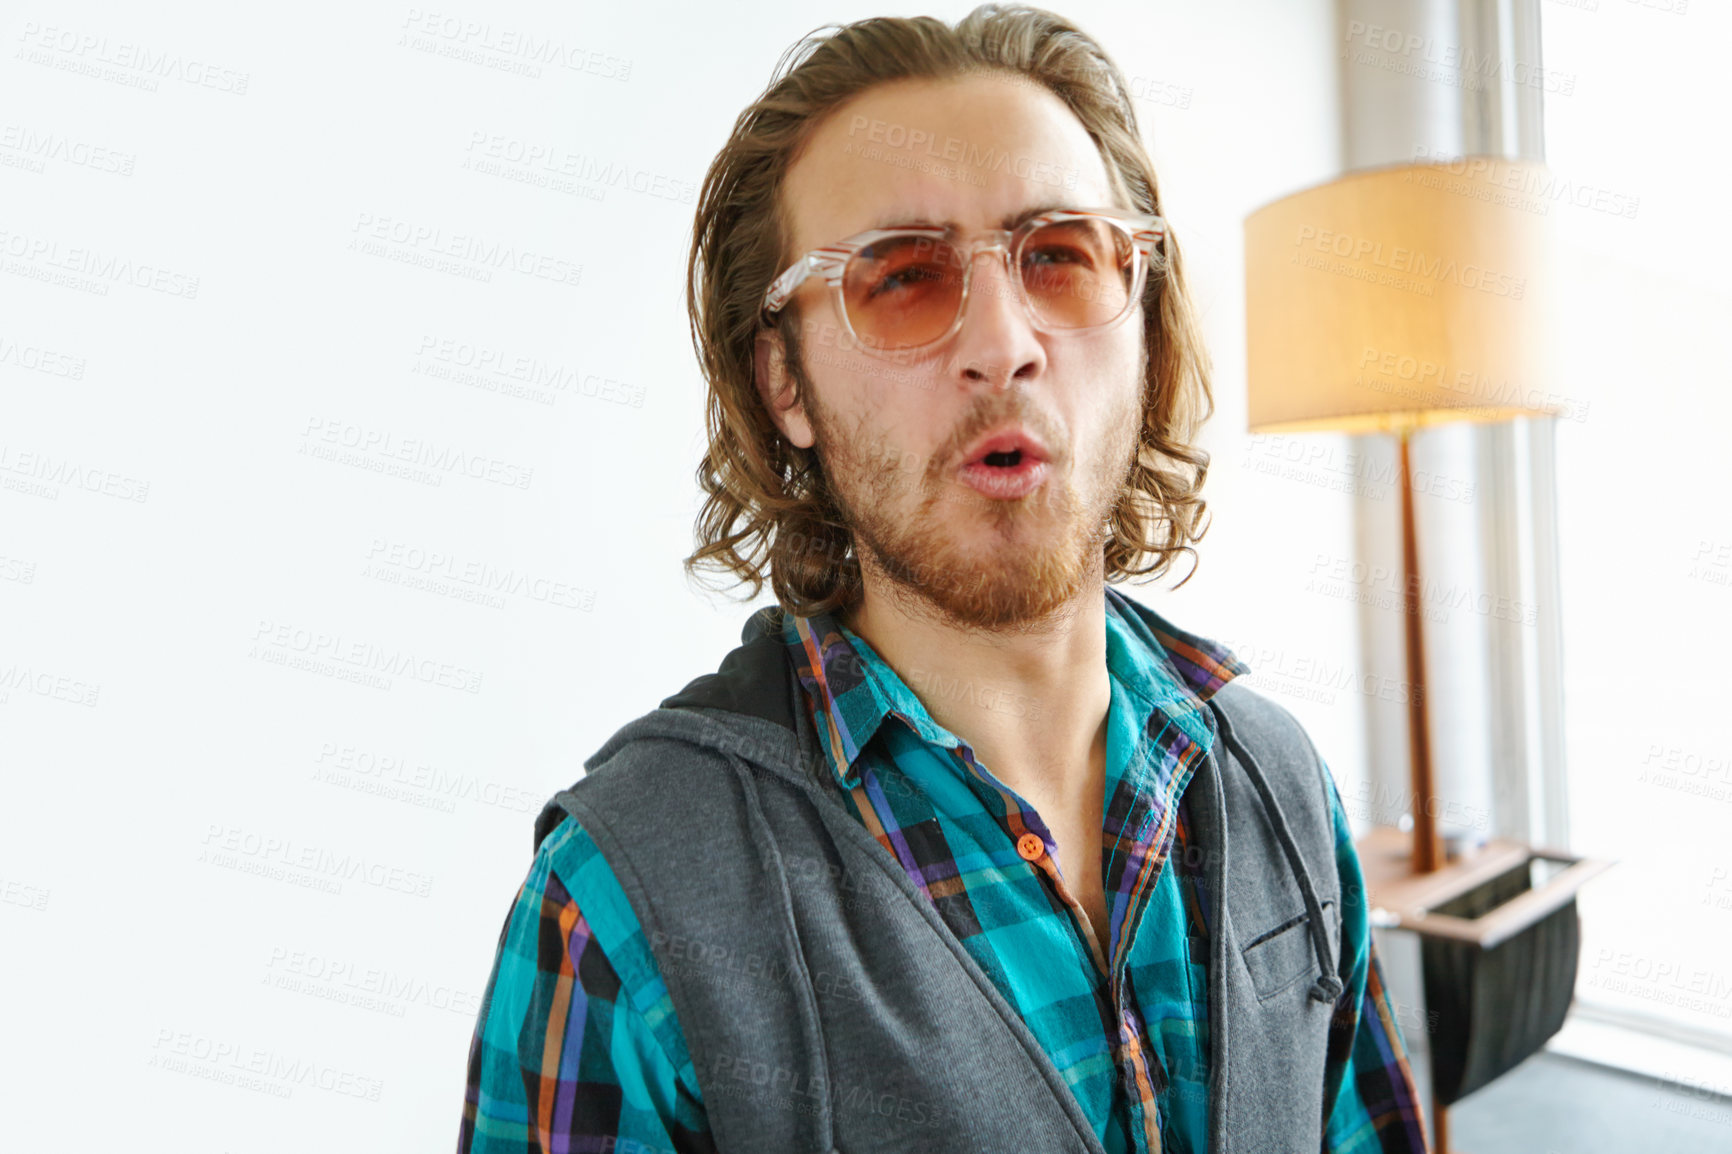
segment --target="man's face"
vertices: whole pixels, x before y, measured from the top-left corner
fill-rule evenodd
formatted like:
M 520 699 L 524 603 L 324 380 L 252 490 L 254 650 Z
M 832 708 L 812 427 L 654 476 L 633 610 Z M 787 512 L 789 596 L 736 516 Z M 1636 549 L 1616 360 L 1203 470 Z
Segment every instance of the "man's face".
M 974 629 L 1001 629 L 1046 618 L 1081 592 L 1100 569 L 1108 519 L 1124 483 L 1138 441 L 1144 368 L 1141 307 L 1109 331 L 1045 333 L 1034 328 L 997 253 L 977 257 L 963 325 L 952 338 L 920 356 L 881 360 L 836 339 L 842 323 L 826 284 L 811 277 L 790 303 L 799 316 L 800 358 L 783 377 L 764 342 L 759 346 L 760 390 L 775 393 L 795 383 L 801 402 L 782 390 L 771 412 L 794 445 L 815 448 L 865 567 L 881 570 L 907 606 Z M 1082 125 L 1057 97 L 1035 85 L 991 75 L 948 81 L 898 81 L 872 87 L 820 123 L 786 178 L 783 196 L 798 253 L 871 228 L 953 223 L 968 236 L 1035 208 L 1102 208 L 1115 204 L 1105 165 Z M 1046 448 L 1047 463 L 1035 489 L 1012 497 L 971 482 L 970 454 L 984 434 L 1018 425 Z

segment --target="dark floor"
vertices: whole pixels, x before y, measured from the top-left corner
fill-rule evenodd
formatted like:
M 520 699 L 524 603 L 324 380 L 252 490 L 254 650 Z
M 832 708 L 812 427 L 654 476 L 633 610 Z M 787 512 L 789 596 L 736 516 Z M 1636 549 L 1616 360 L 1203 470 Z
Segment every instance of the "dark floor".
M 1451 1154 L 1732 1154 L 1732 1099 L 1669 1084 L 1558 1055 L 1543 1052 L 1448 1110 Z

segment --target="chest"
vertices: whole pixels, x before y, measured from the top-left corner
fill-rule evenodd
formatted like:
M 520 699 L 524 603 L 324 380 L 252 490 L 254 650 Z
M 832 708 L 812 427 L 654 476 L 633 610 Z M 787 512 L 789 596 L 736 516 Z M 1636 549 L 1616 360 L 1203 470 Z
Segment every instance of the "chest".
M 1105 851 L 1103 824 L 1105 783 L 1104 762 L 1098 759 L 1068 792 L 1038 793 L 1030 799 L 1052 836 L 1061 895 L 1078 906 L 1093 931 L 1099 961 L 1104 965 L 1110 946 L 1110 919 L 1104 876 L 1110 865 Z
M 1050 827 L 1057 850 L 1057 863 L 1064 891 L 1080 905 L 1093 931 L 1103 956 L 1110 945 L 1110 921 L 1103 876 L 1103 844 L 1098 807 L 1093 820 L 1070 818 Z

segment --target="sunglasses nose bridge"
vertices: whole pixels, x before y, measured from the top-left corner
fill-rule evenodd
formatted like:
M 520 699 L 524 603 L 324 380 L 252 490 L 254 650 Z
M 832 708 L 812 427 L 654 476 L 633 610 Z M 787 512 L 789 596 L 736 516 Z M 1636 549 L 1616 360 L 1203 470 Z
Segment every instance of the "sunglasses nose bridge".
M 1003 268 L 1013 296 L 1020 300 L 1021 296 L 1015 283 L 1018 279 L 1013 257 L 1014 235 L 1006 230 L 998 230 L 979 239 L 963 256 L 963 282 L 954 325 L 959 326 L 968 307 L 971 295 L 973 274 L 978 260 L 983 254 L 996 253 Z M 1023 305 L 1026 310 L 1029 304 L 1024 299 Z
M 1010 265 L 1013 241 L 1013 234 L 1002 229 L 981 236 L 967 255 L 968 266 L 971 271 L 977 258 L 986 253 L 997 252 L 1008 270 Z

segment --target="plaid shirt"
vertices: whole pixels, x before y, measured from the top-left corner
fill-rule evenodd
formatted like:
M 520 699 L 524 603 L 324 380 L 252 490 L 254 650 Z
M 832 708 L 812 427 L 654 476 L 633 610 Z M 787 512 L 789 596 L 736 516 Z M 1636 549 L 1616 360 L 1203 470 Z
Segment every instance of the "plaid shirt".
M 784 615 L 784 636 L 824 744 L 833 780 L 853 813 L 900 864 L 1032 1032 L 1068 1084 L 1108 1154 L 1206 1152 L 1208 1119 L 1207 896 L 1197 854 L 1187 854 L 1185 786 L 1212 742 L 1202 705 L 1227 679 L 1250 670 L 1223 647 L 1169 626 L 1152 652 L 1122 620 L 1108 589 L 1107 660 L 1110 686 L 1101 859 L 1110 925 L 1103 943 L 1058 872 L 1051 833 L 1034 809 L 974 759 L 971 747 L 935 723 L 909 683 L 835 617 Z M 593 841 L 569 815 L 541 845 L 502 931 L 471 1047 L 458 1154 L 714 1151 L 694 1067 L 648 942 L 620 886 Z M 1371 941 L 1359 864 L 1338 795 L 1331 789 L 1343 922 L 1340 969 L 1345 985 L 1331 1022 L 1321 1114 L 1325 1152 L 1425 1151 L 1420 1109 L 1396 1018 Z M 904 671 L 926 698 L 981 689 Z M 1018 852 L 1018 840 L 1032 833 L 1046 849 L 1031 863 Z M 990 708 L 1028 712 L 1037 702 L 994 697 Z

